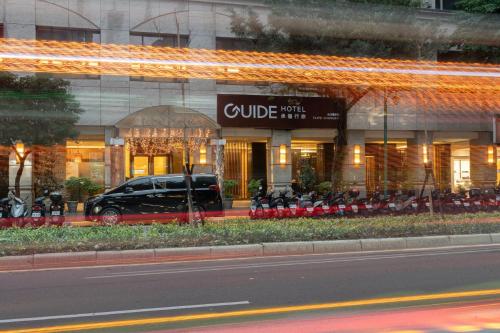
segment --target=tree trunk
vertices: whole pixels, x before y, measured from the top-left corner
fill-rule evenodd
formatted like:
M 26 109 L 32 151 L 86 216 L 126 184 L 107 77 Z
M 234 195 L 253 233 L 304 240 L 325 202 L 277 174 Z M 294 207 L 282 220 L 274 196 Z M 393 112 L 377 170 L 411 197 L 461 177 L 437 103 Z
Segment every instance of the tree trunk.
M 24 170 L 25 162 L 30 153 L 28 150 L 23 156 L 19 156 L 19 155 L 16 150 L 16 156 L 18 156 L 19 162 L 19 167 L 16 174 L 15 181 L 15 195 L 20 198 L 20 181 Z

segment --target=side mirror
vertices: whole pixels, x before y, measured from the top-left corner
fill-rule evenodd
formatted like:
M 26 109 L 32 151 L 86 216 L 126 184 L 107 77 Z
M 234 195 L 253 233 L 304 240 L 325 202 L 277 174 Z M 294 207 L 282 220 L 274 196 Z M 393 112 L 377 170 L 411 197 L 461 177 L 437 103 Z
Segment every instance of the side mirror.
M 133 188 L 131 187 L 125 187 L 125 191 L 123 192 L 127 193 L 131 193 L 134 192 Z

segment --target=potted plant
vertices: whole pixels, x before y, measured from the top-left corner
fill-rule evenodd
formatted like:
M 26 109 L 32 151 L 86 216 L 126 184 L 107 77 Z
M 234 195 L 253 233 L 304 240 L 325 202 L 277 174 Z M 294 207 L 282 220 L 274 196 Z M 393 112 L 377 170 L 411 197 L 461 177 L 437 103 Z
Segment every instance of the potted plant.
M 251 179 L 248 185 L 248 193 L 252 196 L 256 195 L 257 192 L 262 184 L 262 180 L 252 179 Z
M 69 213 L 77 213 L 78 202 L 83 202 L 84 196 L 89 195 L 94 195 L 103 189 L 99 184 L 94 183 L 93 181 L 86 177 L 71 177 L 66 180 L 64 184 L 68 198 L 67 204 Z
M 237 182 L 234 180 L 225 180 L 224 183 L 224 209 L 232 209 L 233 205 L 233 189 L 237 186 Z

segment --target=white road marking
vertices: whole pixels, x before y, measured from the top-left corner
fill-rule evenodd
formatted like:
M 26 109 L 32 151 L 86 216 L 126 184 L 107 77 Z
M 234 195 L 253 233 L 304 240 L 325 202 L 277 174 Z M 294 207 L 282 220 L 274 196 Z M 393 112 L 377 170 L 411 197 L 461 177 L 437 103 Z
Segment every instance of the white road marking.
M 248 301 L 239 301 L 238 302 L 234 302 L 214 303 L 193 305 L 175 306 L 165 307 L 149 308 L 126 310 L 111 311 L 103 312 L 87 313 L 64 315 L 60 315 L 37 317 L 20 318 L 8 319 L 0 319 L 0 324 L 11 323 L 42 321 L 64 319 L 82 318 L 89 317 L 108 316 L 115 315 L 130 314 L 152 312 L 169 311 L 183 309 L 195 309 L 199 308 L 220 307 L 232 306 L 241 305 L 247 305 L 251 303 Z
M 500 250 L 500 242 L 493 244 L 461 245 L 420 248 L 394 249 L 386 250 L 369 250 L 353 251 L 334 253 L 318 253 L 298 254 L 276 255 L 249 257 L 215 258 L 216 259 L 189 259 L 168 261 L 133 263 L 100 264 L 79 266 L 61 267 L 28 268 L 8 270 L 0 270 L 0 274 L 8 274 L 32 272 L 63 271 L 74 270 L 93 270 L 105 268 L 131 267 L 148 266 L 168 266 L 182 264 L 221 262 L 242 261 L 251 261 L 267 259 L 286 258 L 334 256 L 357 255 L 365 255 L 381 253 L 402 253 L 431 252 L 445 250 L 454 250 L 472 248 L 488 248 Z
M 264 263 L 227 265 L 195 268 L 189 268 L 162 270 L 139 271 L 111 273 L 110 274 L 84 277 L 86 279 L 103 279 L 123 277 L 131 277 L 157 275 L 186 273 L 230 270 L 275 267 L 318 264 L 351 262 L 358 261 L 380 260 L 387 259 L 410 258 L 420 257 L 462 254 L 492 252 L 498 252 L 491 249 L 485 249 L 483 250 L 473 250 L 457 251 L 426 253 L 404 254 L 382 255 L 378 255 L 359 257 L 347 257 L 331 259 L 294 261 L 287 261 Z

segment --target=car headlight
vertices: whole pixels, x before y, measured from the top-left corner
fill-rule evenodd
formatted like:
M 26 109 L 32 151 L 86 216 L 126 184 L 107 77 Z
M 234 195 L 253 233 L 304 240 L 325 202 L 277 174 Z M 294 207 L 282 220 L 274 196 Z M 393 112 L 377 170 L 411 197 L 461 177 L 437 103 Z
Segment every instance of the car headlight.
M 99 213 L 102 209 L 102 207 L 98 205 L 96 205 L 93 209 L 93 213 L 95 214 L 99 214 Z

